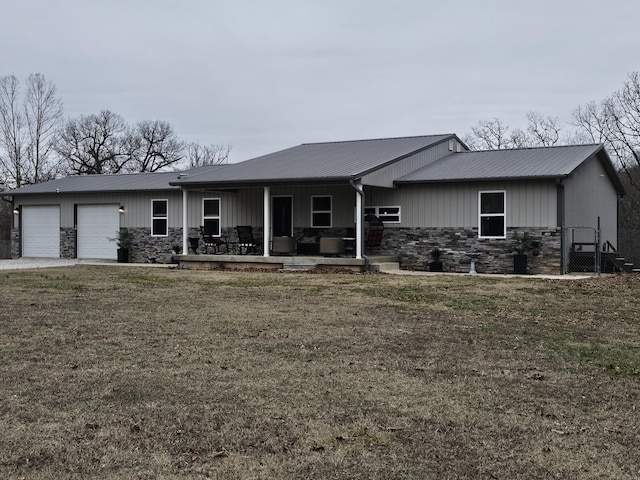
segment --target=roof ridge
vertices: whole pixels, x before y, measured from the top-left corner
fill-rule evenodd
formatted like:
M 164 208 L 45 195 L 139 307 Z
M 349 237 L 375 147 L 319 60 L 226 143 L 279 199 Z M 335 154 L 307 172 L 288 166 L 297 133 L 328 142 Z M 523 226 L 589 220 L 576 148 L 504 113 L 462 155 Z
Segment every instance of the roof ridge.
M 455 136 L 455 133 L 449 133 L 445 134 L 419 135 L 410 136 L 394 137 L 387 137 L 366 139 L 348 140 L 335 141 L 317 142 L 313 142 L 303 143 L 300 145 L 315 145 L 332 144 L 349 143 L 368 142 L 384 140 L 401 140 L 418 138 L 422 138 Z
M 604 145 L 601 143 L 587 143 L 583 144 L 579 144 L 542 146 L 509 148 L 497 149 L 471 150 L 464 152 L 457 152 L 460 153 L 467 153 L 490 152 L 494 153 L 498 152 L 517 151 L 534 150 L 538 150 L 556 148 L 586 147 L 589 146 L 598 147 Z

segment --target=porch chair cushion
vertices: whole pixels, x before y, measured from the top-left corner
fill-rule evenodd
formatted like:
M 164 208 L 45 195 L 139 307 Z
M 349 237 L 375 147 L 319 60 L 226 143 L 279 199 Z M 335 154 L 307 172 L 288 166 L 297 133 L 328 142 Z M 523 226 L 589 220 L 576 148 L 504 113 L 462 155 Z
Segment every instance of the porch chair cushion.
M 272 243 L 272 254 L 291 254 L 296 252 L 296 242 L 294 238 L 288 237 L 274 237 Z
M 321 237 L 319 241 L 319 253 L 322 255 L 341 255 L 345 253 L 344 245 L 344 241 L 342 238 L 334 237 Z

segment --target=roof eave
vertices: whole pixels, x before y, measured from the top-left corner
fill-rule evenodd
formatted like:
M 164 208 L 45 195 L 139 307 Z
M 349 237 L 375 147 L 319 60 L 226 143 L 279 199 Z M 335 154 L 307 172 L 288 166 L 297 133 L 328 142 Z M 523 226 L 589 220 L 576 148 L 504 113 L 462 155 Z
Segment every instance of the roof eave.
M 399 185 L 437 183 L 458 183 L 465 182 L 474 183 L 498 181 L 518 181 L 537 180 L 535 181 L 544 180 L 554 180 L 567 178 L 567 175 L 539 175 L 537 176 L 521 176 L 499 177 L 464 178 L 433 179 L 425 180 L 396 180 L 394 183 Z
M 359 178 L 359 176 L 353 175 L 347 176 L 325 177 L 306 177 L 286 179 L 256 179 L 204 181 L 178 182 L 170 182 L 170 185 L 186 188 L 236 187 L 240 187 L 244 186 L 251 187 L 278 185 L 305 184 L 316 183 L 347 183 L 352 179 Z
M 168 192 L 179 192 L 181 189 L 174 187 L 166 187 L 168 188 L 146 189 L 124 190 L 115 189 L 111 190 L 63 190 L 57 191 L 35 192 L 20 192 L 19 189 L 13 191 L 1 192 L 0 196 L 25 196 L 48 195 L 56 195 L 89 194 L 93 193 L 108 194 L 139 193 Z

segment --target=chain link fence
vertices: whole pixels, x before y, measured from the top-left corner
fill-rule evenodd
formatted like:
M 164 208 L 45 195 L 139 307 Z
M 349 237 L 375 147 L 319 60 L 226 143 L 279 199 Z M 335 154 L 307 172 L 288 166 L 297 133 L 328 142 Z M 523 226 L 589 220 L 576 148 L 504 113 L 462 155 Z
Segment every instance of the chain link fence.
M 618 243 L 619 245 L 618 252 L 619 256 L 624 258 L 625 262 L 634 264 L 633 268 L 640 268 L 640 230 L 636 229 L 621 229 L 619 232 L 619 239 Z
M 592 227 L 569 227 L 564 230 L 564 236 L 565 242 L 569 247 L 568 272 L 597 272 L 598 253 L 598 243 L 599 233 L 597 229 Z
M 640 268 L 640 230 L 628 229 L 623 229 L 618 232 L 610 231 L 606 229 L 599 230 L 592 227 L 567 227 L 564 232 L 564 238 L 569 250 L 568 257 L 568 272 L 594 272 L 611 273 L 623 271 L 629 271 Z

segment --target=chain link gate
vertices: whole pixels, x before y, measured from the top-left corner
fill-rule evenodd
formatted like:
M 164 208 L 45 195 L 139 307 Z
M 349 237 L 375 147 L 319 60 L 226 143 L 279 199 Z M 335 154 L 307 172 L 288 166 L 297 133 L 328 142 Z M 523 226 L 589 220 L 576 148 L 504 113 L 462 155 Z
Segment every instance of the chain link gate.
M 600 233 L 599 228 L 578 226 L 579 227 L 565 227 L 563 232 L 565 243 L 569 247 L 568 260 L 565 264 L 569 273 L 576 272 L 593 272 L 599 275 L 601 270 Z

